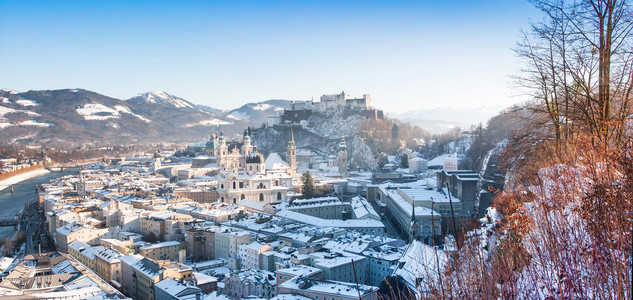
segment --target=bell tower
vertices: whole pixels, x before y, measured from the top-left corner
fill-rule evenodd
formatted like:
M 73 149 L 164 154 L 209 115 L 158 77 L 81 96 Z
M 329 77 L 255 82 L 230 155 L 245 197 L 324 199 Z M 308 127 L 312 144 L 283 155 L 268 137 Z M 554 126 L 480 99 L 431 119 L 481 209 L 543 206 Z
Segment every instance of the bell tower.
M 338 156 L 338 169 L 340 174 L 347 174 L 347 168 L 348 158 L 347 147 L 345 142 L 345 138 L 343 137 L 340 144 L 339 143 Z
M 290 176 L 296 176 L 297 172 L 296 163 L 296 145 L 294 139 L 293 129 L 291 125 L 291 139 L 288 144 L 287 153 L 287 162 L 289 163 L 290 167 L 289 172 L 288 172 Z

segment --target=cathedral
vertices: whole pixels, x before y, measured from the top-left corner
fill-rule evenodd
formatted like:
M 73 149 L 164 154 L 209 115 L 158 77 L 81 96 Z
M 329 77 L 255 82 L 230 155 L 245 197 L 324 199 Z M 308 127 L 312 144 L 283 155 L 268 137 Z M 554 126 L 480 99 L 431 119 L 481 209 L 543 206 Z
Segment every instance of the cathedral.
M 292 190 L 292 179 L 296 174 L 296 148 L 293 136 L 288 144 L 287 162 L 282 161 L 276 153 L 269 154 L 269 159 L 275 160 L 275 163 L 267 164 L 262 154 L 258 152 L 248 132 L 244 134 L 242 141 L 233 141 L 229 144 L 221 131 L 219 136 L 214 133 L 205 146 L 207 154 L 216 159 L 219 170 L 217 185 L 217 190 L 220 201 L 231 204 L 237 204 L 244 200 L 263 204 L 280 202 L 288 198 L 288 192 Z

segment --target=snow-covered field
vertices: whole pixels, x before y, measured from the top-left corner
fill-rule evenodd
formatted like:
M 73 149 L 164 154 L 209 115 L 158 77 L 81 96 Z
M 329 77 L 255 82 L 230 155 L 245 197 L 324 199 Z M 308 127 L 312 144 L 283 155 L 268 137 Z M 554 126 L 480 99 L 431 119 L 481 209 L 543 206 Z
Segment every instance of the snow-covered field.
M 89 103 L 91 104 L 86 104 L 81 108 L 76 109 L 77 113 L 83 116 L 85 120 L 106 120 L 112 118 L 120 118 L 119 112 L 113 109 L 101 104 Z
M 4 117 L 5 114 L 12 113 L 23 113 L 27 114 L 31 116 L 41 116 L 38 113 L 26 110 L 20 110 L 2 106 L 0 106 L 0 117 Z
M 140 115 L 134 113 L 127 107 L 119 105 L 116 105 L 114 108 L 119 112 L 129 114 L 134 116 L 138 118 L 147 123 L 149 123 L 152 121 Z
M 85 120 L 98 120 L 117 119 L 121 118 L 121 113 L 129 114 L 138 118 L 147 123 L 152 121 L 140 115 L 133 113 L 130 109 L 126 107 L 121 105 L 117 105 L 113 108 L 111 108 L 101 104 L 89 103 L 91 104 L 86 104 L 81 108 L 76 109 L 77 113 L 83 116 Z
M 52 123 L 40 122 L 39 122 L 35 120 L 28 120 L 20 123 L 17 125 L 24 126 L 28 126 L 45 127 L 49 127 L 54 125 Z
M 33 100 L 21 99 L 20 100 L 16 100 L 15 102 L 20 105 L 25 106 L 40 106 L 38 105 L 40 104 Z
M 241 120 L 246 118 L 242 115 L 236 112 L 237 113 L 230 114 L 226 116 L 227 118 L 235 120 Z
M 260 104 L 252 106 L 253 111 L 254 110 L 258 110 L 261 111 L 266 110 L 272 107 L 271 106 L 270 104 Z
M 140 97 L 145 99 L 143 100 L 150 103 L 159 103 L 168 104 L 174 106 L 178 108 L 190 108 L 199 109 L 182 98 L 174 96 L 162 91 L 154 91 L 152 92 L 137 94 L 134 98 Z
M 5 117 L 6 114 L 17 113 L 24 113 L 30 116 L 41 116 L 38 113 L 26 110 L 20 110 L 2 106 L 0 106 L 0 129 L 1 129 L 13 126 L 31 126 L 48 127 L 54 125 L 50 123 L 40 123 L 35 120 L 29 120 L 16 124 L 9 122 Z

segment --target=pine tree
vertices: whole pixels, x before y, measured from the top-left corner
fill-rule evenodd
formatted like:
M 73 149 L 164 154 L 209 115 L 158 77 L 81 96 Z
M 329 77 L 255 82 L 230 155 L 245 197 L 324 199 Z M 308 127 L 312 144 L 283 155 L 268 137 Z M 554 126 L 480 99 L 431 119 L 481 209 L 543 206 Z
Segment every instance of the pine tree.
M 408 154 L 407 156 L 407 154 L 403 154 L 402 158 L 401 159 L 401 168 L 409 168 Z
M 302 177 L 303 184 L 302 191 L 303 197 L 306 199 L 313 198 L 316 194 L 316 189 L 314 185 L 314 181 L 309 171 L 307 171 Z

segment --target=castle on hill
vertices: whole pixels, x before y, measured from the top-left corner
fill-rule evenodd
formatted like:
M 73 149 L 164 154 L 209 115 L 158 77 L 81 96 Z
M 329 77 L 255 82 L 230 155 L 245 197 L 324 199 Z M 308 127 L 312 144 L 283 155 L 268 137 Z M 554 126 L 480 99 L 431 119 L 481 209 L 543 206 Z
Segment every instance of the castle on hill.
M 374 108 L 372 104 L 372 97 L 368 94 L 364 94 L 362 98 L 354 98 L 343 91 L 339 94 L 321 95 L 320 101 L 316 102 L 312 100 L 304 101 L 292 101 L 290 109 L 286 109 L 279 119 L 283 122 L 289 122 L 293 123 L 308 119 L 313 112 L 319 113 L 323 113 L 336 110 L 341 110 L 346 115 L 358 114 L 370 119 L 383 119 L 384 115 L 383 111 Z
M 291 110 L 310 110 L 320 112 L 325 112 L 329 110 L 336 109 L 365 110 L 369 110 L 373 108 L 372 104 L 372 100 L 369 94 L 364 94 L 362 98 L 353 98 L 343 91 L 341 94 L 323 95 L 320 98 L 320 102 L 308 101 L 294 101 L 291 105 Z

